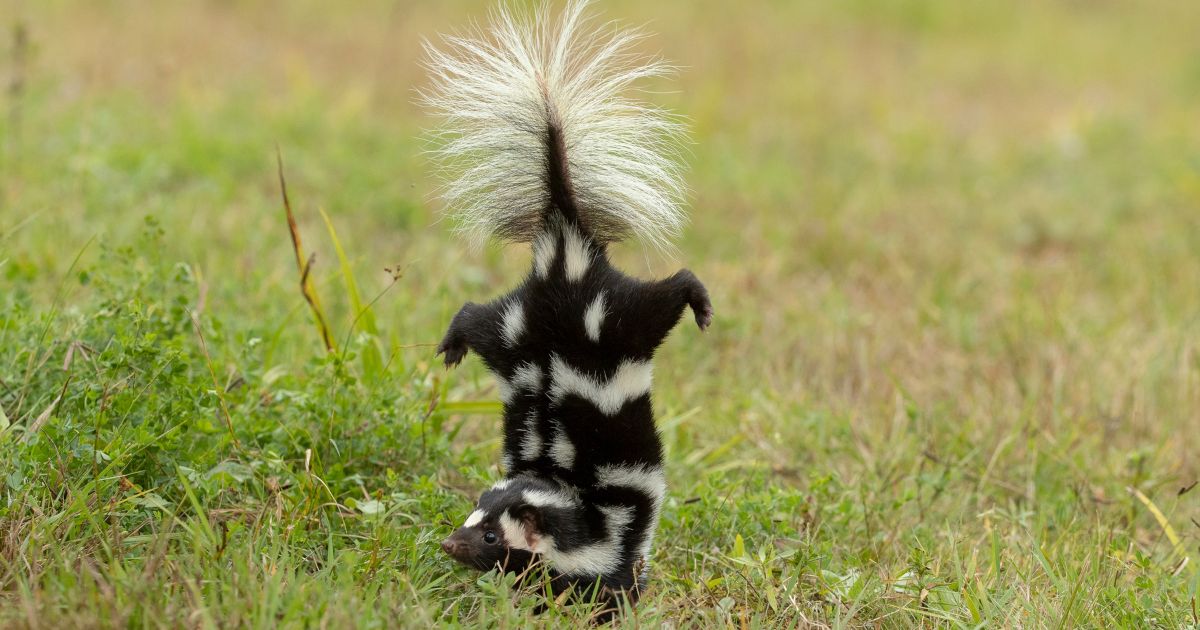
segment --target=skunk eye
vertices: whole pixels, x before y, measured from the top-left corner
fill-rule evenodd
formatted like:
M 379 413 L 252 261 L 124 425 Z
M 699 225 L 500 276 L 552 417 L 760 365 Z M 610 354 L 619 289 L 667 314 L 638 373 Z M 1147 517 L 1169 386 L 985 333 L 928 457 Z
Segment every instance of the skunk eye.
M 486 531 L 483 537 L 484 542 L 488 544 L 495 544 L 498 539 L 496 533 L 492 531 Z

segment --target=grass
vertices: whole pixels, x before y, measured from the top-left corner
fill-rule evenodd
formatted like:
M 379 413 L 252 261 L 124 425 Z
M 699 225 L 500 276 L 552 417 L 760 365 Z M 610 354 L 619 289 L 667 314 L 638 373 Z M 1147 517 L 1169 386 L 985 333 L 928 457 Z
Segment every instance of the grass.
M 671 483 L 652 568 L 652 591 L 625 624 L 756 627 L 1196 627 L 1200 571 L 1200 291 L 1200 55 L 1197 5 L 1165 0 L 1132 4 L 1051 2 L 639 3 L 619 0 L 599 10 L 657 33 L 645 44 L 684 66 L 654 99 L 690 116 L 693 223 L 674 262 L 623 245 L 617 260 L 641 276 L 663 276 L 685 263 L 709 285 L 719 316 L 707 336 L 682 325 L 659 355 L 656 401 Z M 438 219 L 418 136 L 428 121 L 411 105 L 421 36 L 456 28 L 484 9 L 474 1 L 410 7 L 378 1 L 336 11 L 324 3 L 194 3 L 129 7 L 105 3 L 18 3 L 4 16 L 0 247 L 0 627 L 566 625 L 586 618 L 586 606 L 558 606 L 534 616 L 541 594 L 453 566 L 435 547 L 500 471 L 496 392 L 477 361 L 447 374 L 433 358 L 433 346 L 458 305 L 508 288 L 529 263 L 522 247 L 469 252 Z M 294 253 L 276 179 L 275 146 L 281 151 L 304 255 Z M 299 285 L 309 254 L 308 283 L 331 333 L 327 351 Z

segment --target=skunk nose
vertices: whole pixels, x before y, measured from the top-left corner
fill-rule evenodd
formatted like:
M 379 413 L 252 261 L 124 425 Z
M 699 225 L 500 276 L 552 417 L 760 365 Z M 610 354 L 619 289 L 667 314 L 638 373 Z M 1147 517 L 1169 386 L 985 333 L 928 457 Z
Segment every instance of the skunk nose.
M 457 549 L 457 543 L 449 538 L 441 542 L 441 547 L 445 553 L 451 556 L 455 556 Z

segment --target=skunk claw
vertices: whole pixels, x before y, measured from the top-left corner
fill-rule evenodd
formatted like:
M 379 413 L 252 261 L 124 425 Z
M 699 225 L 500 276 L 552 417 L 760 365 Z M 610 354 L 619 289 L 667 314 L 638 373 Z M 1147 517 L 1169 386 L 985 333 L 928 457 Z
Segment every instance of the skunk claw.
M 711 304 L 707 302 L 700 307 L 694 309 L 695 313 L 695 319 L 698 326 L 701 331 L 705 331 L 711 324 L 714 314 L 714 310 Z
M 448 341 L 444 341 L 439 345 L 436 355 L 444 355 L 444 364 L 446 368 L 451 368 L 457 366 L 464 358 L 468 350 L 465 344 L 460 343 L 456 344 Z

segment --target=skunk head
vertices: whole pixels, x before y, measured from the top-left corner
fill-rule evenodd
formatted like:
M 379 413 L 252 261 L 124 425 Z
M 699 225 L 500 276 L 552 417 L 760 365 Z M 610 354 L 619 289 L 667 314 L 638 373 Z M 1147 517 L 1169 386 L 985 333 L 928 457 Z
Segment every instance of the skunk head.
M 485 571 L 498 567 L 507 572 L 523 571 L 554 544 L 553 537 L 547 534 L 547 528 L 566 514 L 573 514 L 577 508 L 577 499 L 554 483 L 531 477 L 517 477 L 500 481 L 481 496 L 476 509 L 468 517 L 463 525 L 442 542 L 442 549 L 453 558 L 466 566 Z

